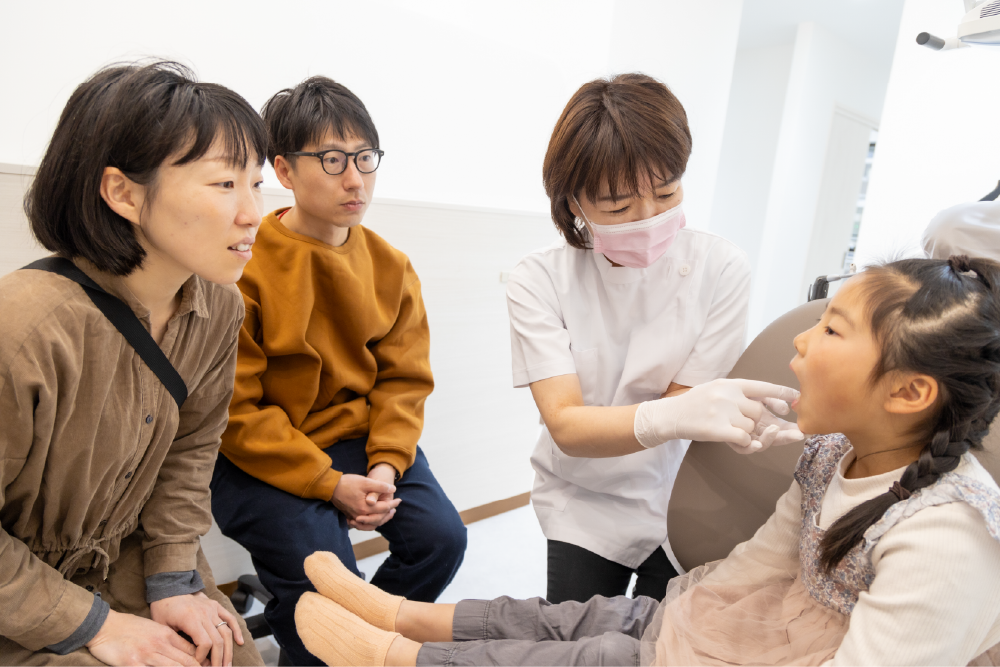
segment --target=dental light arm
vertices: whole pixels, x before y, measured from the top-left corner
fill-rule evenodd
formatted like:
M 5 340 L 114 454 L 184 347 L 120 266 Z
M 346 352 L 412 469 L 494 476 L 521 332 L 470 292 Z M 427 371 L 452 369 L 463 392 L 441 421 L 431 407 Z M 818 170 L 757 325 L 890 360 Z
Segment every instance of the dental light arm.
M 829 283 L 848 278 L 854 275 L 856 271 L 856 266 L 852 264 L 848 273 L 837 275 L 822 275 L 816 278 L 813 284 L 809 286 L 807 297 L 807 302 L 828 297 Z

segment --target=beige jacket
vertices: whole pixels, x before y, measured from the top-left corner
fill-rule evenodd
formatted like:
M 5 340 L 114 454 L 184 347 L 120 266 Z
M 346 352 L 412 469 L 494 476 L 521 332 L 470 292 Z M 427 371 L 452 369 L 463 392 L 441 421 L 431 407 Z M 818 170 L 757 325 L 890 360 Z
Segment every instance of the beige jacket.
M 106 578 L 109 564 L 118 558 L 121 541 L 138 527 L 143 527 L 143 575 L 195 570 L 200 538 L 211 526 L 209 485 L 232 391 L 238 336 L 244 310 L 240 292 L 192 277 L 183 287 L 180 307 L 169 323 L 160 347 L 185 381 L 190 394 L 181 411 L 161 383 L 77 284 L 56 274 L 22 269 L 0 279 L 0 599 L 0 634 L 34 651 L 64 640 L 84 621 L 94 602 L 93 594 L 68 579 L 94 567 Z M 149 312 L 130 292 L 121 279 L 101 272 L 83 259 L 75 263 L 106 290 L 124 300 L 148 328 Z

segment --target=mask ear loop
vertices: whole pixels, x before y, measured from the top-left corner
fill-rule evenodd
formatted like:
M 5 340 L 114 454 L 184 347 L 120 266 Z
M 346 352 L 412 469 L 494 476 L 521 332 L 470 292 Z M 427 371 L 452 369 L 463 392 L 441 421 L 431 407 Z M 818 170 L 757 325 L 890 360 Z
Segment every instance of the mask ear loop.
M 570 195 L 579 210 L 582 217 L 581 219 L 584 223 L 587 230 L 591 235 L 592 239 L 596 238 L 592 226 L 592 224 L 587 217 L 582 207 L 576 198 L 574 193 Z

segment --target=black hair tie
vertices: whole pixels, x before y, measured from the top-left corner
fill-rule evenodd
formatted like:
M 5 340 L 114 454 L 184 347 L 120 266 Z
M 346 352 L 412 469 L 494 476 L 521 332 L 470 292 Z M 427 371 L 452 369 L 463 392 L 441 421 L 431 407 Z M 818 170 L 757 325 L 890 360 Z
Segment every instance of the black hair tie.
M 897 481 L 889 488 L 889 492 L 890 492 L 896 496 L 898 500 L 902 501 L 908 499 L 912 494 L 911 492 L 900 485 L 899 481 Z
M 978 273 L 971 267 L 971 259 L 966 255 L 953 255 L 947 260 L 949 266 L 954 273 L 968 277 L 975 278 L 979 277 Z

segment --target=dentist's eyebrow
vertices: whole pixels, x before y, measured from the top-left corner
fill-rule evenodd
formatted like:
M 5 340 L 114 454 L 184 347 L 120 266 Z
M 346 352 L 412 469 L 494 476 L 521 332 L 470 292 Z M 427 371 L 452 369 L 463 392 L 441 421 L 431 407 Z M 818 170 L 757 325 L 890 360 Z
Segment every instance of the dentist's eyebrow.
M 623 197 L 612 197 L 609 193 L 609 195 L 600 196 L 596 199 L 597 203 L 613 202 L 617 202 L 632 199 L 631 195 Z
M 632 195 L 615 198 L 609 195 L 599 196 L 596 201 L 596 203 L 617 202 L 634 198 Z M 679 177 L 675 176 L 668 180 L 663 180 L 653 189 L 657 189 L 671 185 L 679 180 Z

